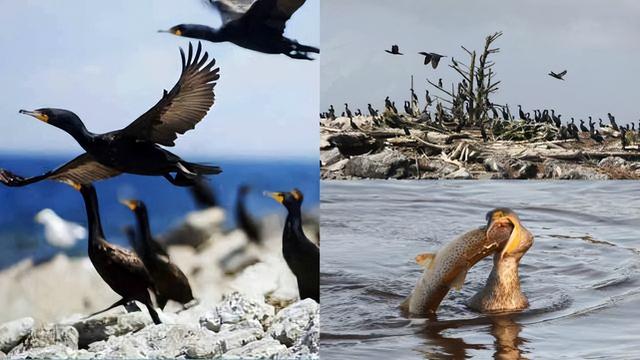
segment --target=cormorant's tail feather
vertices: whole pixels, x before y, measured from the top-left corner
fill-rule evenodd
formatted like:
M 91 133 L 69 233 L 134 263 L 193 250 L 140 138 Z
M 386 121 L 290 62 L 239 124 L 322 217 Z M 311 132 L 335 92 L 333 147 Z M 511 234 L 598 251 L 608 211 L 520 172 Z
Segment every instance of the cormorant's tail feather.
M 215 175 L 221 173 L 222 169 L 218 166 L 186 162 L 187 163 L 182 163 L 189 171 L 198 175 Z

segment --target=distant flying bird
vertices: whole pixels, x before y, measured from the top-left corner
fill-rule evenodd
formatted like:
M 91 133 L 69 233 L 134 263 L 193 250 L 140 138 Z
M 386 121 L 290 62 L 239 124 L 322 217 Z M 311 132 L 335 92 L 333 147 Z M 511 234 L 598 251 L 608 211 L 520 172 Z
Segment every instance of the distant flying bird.
M 293 14 L 304 4 L 306 0 L 204 0 L 218 11 L 222 19 L 222 26 L 217 29 L 208 26 L 195 24 L 183 24 L 177 25 L 168 30 L 160 30 L 160 32 L 167 32 L 179 36 L 200 39 L 215 42 L 230 42 L 247 49 L 269 54 L 283 54 L 294 59 L 313 60 L 308 53 L 320 53 L 319 48 L 300 44 L 296 41 L 283 36 L 286 24 Z
M 434 70 L 438 65 L 441 58 L 446 56 L 435 53 L 419 52 L 419 54 L 424 56 L 425 57 L 424 61 L 424 65 L 428 65 L 430 62 Z
M 45 240 L 52 246 L 60 248 L 68 248 L 73 247 L 76 242 L 87 237 L 87 232 L 85 228 L 78 224 L 64 220 L 60 217 L 52 210 L 47 208 L 42 210 L 36 214 L 35 221 L 43 225 L 44 229 Z
M 403 55 L 403 53 L 400 53 L 399 50 L 399 46 L 397 45 L 392 45 L 391 50 L 386 50 L 384 51 L 390 54 L 397 55 Z
M 548 75 L 550 76 L 560 80 L 564 80 L 563 76 L 564 77 L 567 73 L 567 70 L 565 70 L 559 73 L 554 73 L 552 70 Z

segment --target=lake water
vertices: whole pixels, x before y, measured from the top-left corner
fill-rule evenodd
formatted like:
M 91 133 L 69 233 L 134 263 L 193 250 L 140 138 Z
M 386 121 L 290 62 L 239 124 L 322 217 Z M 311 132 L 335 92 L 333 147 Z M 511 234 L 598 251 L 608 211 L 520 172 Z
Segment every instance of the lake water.
M 640 344 L 637 340 L 640 333 L 640 232 L 640 183 L 619 181 L 594 182 L 460 181 L 350 181 L 322 183 L 321 219 L 322 239 L 321 286 L 322 299 L 321 356 L 328 359 L 355 359 L 386 358 L 390 359 L 511 358 L 640 358 Z M 411 291 L 423 271 L 413 261 L 415 254 L 436 250 L 467 230 L 484 225 L 485 213 L 494 207 L 511 207 L 519 214 L 523 224 L 535 235 L 535 243 L 520 262 L 521 285 L 530 302 L 530 308 L 524 311 L 500 316 L 487 316 L 468 309 L 464 303 L 483 286 L 492 266 L 491 257 L 484 259 L 469 271 L 462 292 L 451 291 L 440 305 L 437 320 L 407 319 L 400 314 L 398 306 Z
M 67 185 L 51 181 L 45 181 L 20 188 L 10 188 L 0 184 L 0 270 L 22 259 L 31 257 L 38 261 L 49 258 L 60 250 L 49 245 L 44 239 L 42 226 L 34 222 L 34 215 L 43 208 L 50 208 L 63 218 L 86 225 L 86 215 L 81 195 Z M 223 167 L 223 173 L 209 179 L 221 206 L 228 210 L 233 210 L 239 184 L 249 184 L 253 190 L 247 197 L 247 207 L 254 217 L 275 213 L 285 216 L 286 210 L 278 203 L 262 195 L 263 190 L 284 191 L 297 187 L 305 194 L 304 211 L 316 211 L 319 204 L 319 169 L 317 160 L 241 160 L 228 159 L 212 163 Z M 143 176 L 123 175 L 96 183 L 105 233 L 110 242 L 123 245 L 127 244 L 121 230 L 124 225 L 135 223 L 131 212 L 117 201 L 121 197 L 137 198 L 146 202 L 150 212 L 152 231 L 160 233 L 178 224 L 186 213 L 196 208 L 188 190 L 173 186 L 163 178 Z M 74 157 L 45 157 L 0 155 L 0 166 L 23 176 L 37 175 L 64 163 Z M 63 251 L 69 255 L 86 256 L 86 242 L 80 240 L 73 248 Z M 227 216 L 227 226 L 231 228 L 236 224 L 232 211 Z

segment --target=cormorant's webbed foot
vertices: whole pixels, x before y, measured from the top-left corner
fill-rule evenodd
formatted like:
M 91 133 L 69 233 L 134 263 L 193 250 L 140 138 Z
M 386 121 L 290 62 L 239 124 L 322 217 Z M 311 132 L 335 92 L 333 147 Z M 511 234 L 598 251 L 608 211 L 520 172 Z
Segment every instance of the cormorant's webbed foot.
M 183 187 L 187 187 L 194 186 L 196 181 L 193 177 L 189 177 L 181 173 L 176 173 L 175 177 L 170 174 L 164 174 L 164 177 L 171 183 L 176 186 Z
M 309 55 L 305 52 L 294 51 L 296 50 L 290 52 L 285 54 L 286 55 L 291 58 L 295 59 L 310 60 L 312 61 L 316 59 L 314 59 L 308 56 Z

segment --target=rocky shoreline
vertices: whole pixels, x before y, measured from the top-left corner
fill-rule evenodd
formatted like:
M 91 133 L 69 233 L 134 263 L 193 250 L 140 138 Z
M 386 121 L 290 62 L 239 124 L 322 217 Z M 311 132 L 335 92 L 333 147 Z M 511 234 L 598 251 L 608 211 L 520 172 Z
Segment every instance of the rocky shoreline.
M 285 359 L 318 358 L 319 326 L 319 306 L 313 299 L 307 299 L 296 302 L 276 312 L 274 306 L 248 298 L 236 292 L 225 296 L 221 302 L 214 306 L 198 304 L 178 313 L 162 313 L 163 324 L 153 325 L 146 310 L 128 313 L 121 308 L 86 320 L 71 320 L 53 324 L 35 325 L 34 319 L 27 317 L 0 325 L 0 349 L 9 359 L 48 358 L 91 359 L 134 358 L 214 358 L 224 355 L 224 358 L 262 358 Z
M 358 130 L 353 129 L 348 118 L 321 119 L 321 135 L 320 154 L 322 179 L 445 179 L 552 179 L 581 180 L 640 179 L 640 152 L 637 146 L 620 149 L 620 140 L 611 136 L 600 145 L 585 135 L 580 142 L 573 140 L 555 140 L 513 141 L 500 140 L 484 142 L 479 129 L 466 129 L 459 133 L 443 133 L 417 123 L 403 129 L 374 127 L 372 117 L 360 116 L 352 119 Z
M 156 309 L 163 323 L 155 326 L 144 306 L 117 307 L 105 313 L 88 318 L 84 315 L 105 308 L 118 299 L 117 295 L 102 281 L 87 258 L 71 258 L 61 254 L 46 262 L 37 264 L 27 259 L 0 272 L 0 306 L 4 307 L 0 320 L 0 359 L 53 358 L 99 359 L 104 358 L 270 358 L 278 359 L 318 358 L 319 324 L 319 305 L 312 299 L 299 300 L 296 280 L 282 257 L 281 243 L 283 218 L 271 215 L 259 221 L 264 237 L 259 245 L 250 241 L 240 229 L 224 230 L 225 212 L 221 209 L 213 208 L 188 214 L 180 226 L 159 238 L 164 244 L 170 244 L 168 251 L 171 259 L 188 275 L 196 300 L 185 307 L 171 301 L 164 310 Z M 305 221 L 305 233 L 317 244 L 317 219 Z

